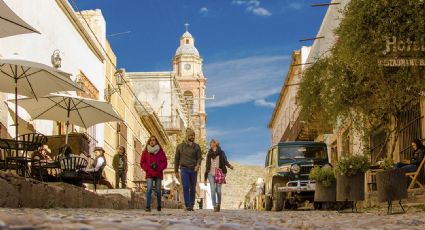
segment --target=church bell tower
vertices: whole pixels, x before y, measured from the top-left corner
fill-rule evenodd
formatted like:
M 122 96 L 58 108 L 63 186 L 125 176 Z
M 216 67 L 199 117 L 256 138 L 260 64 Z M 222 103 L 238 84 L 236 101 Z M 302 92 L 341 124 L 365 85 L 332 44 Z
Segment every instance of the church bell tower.
M 188 24 L 186 24 L 186 30 L 180 38 L 180 45 L 177 49 L 173 61 L 173 71 L 184 95 L 189 121 L 189 127 L 195 130 L 196 136 L 201 138 L 202 140 L 206 140 L 206 122 L 205 101 L 206 79 L 204 76 L 202 69 L 202 60 L 196 47 L 195 46 L 195 40 L 188 30 Z

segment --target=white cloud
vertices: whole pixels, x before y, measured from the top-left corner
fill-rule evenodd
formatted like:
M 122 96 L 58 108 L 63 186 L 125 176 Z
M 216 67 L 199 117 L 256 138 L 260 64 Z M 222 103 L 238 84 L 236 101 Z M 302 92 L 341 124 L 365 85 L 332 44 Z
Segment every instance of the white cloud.
M 266 9 L 261 7 L 257 8 L 256 8 L 252 10 L 253 13 L 260 16 L 269 16 L 273 15 Z
M 302 8 L 303 8 L 304 5 L 302 3 L 298 2 L 293 2 L 289 3 L 288 7 L 294 9 L 298 10 Z
M 238 5 L 245 6 L 247 11 L 259 16 L 271 16 L 272 14 L 270 11 L 265 8 L 261 7 L 260 6 L 261 2 L 258 0 L 233 0 L 232 3 L 233 4 Z
M 207 133 L 208 139 L 215 138 L 221 138 L 225 137 L 234 136 L 249 132 L 257 130 L 258 129 L 254 127 L 250 127 L 242 129 L 227 129 L 229 130 L 220 129 L 213 127 L 207 127 Z
M 208 8 L 204 7 L 200 9 L 199 12 L 200 14 L 204 15 L 208 14 L 209 10 Z
M 264 99 L 259 99 L 257 100 L 253 103 L 257 106 L 263 107 L 267 107 L 274 108 L 275 107 L 275 103 L 273 102 L 269 102 Z
M 255 56 L 244 58 L 212 63 L 208 63 L 204 65 L 204 72 L 208 80 L 207 95 L 215 95 L 215 100 L 207 101 L 207 107 L 223 107 L 238 104 L 250 102 L 266 98 L 279 92 L 283 83 L 283 76 L 287 69 L 291 56 Z
M 249 154 L 234 154 L 237 156 L 243 156 L 243 158 L 233 159 L 231 160 L 243 165 L 251 165 L 260 166 L 264 166 L 266 151 L 261 151 L 257 152 Z

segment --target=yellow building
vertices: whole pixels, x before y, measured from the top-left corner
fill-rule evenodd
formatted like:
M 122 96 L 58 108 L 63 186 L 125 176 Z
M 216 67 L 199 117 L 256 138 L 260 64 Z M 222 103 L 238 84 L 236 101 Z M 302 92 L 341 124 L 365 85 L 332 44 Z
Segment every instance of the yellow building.
M 159 119 L 147 103 L 143 103 L 138 100 L 131 89 L 131 85 L 124 80 L 123 84 L 117 83 L 116 74 L 125 74 L 122 69 L 116 69 L 116 57 L 109 43 L 110 42 L 106 42 L 106 50 L 107 54 L 105 84 L 105 99 L 109 101 L 122 118 L 123 122 L 119 123 L 115 122 L 109 123 L 105 125 L 104 134 L 104 148 L 106 152 L 107 166 L 105 169 L 107 180 L 115 184 L 115 172 L 112 167 L 112 160 L 118 146 L 125 146 L 128 160 L 127 187 L 135 187 L 134 181 L 144 180 L 144 174 L 140 167 L 140 156 L 150 135 L 155 135 L 162 146 L 167 146 L 169 141 L 164 129 L 160 123 Z

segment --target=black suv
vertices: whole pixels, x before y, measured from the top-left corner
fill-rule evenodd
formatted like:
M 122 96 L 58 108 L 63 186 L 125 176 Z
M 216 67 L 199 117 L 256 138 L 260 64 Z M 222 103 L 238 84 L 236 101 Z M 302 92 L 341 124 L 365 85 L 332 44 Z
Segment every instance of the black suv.
M 327 147 L 325 143 L 297 141 L 295 142 L 282 142 L 271 148 L 268 152 L 265 164 L 265 209 L 268 211 L 272 209 L 280 212 L 283 208 L 288 209 L 296 209 L 299 204 L 307 200 L 313 203 L 314 199 L 315 182 L 309 180 L 309 174 L 311 169 L 315 166 L 322 166 L 328 163 Z

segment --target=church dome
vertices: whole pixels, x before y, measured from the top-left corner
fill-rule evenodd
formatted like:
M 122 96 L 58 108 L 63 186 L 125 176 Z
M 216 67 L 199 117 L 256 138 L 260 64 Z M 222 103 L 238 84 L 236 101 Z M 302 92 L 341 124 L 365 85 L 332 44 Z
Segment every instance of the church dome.
M 175 55 L 179 55 L 186 54 L 195 55 L 199 56 L 199 53 L 197 49 L 194 45 L 189 44 L 185 44 L 180 46 L 179 46 L 177 50 L 176 51 Z
M 193 38 L 193 37 L 187 30 L 182 36 L 182 38 Z
M 195 44 L 195 40 L 191 34 L 187 31 L 181 36 L 180 41 L 180 45 L 177 49 L 175 55 L 194 55 L 199 56 L 199 53 L 197 49 L 194 44 Z

